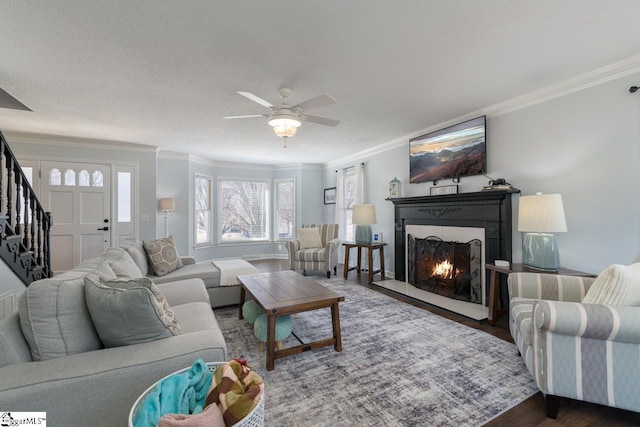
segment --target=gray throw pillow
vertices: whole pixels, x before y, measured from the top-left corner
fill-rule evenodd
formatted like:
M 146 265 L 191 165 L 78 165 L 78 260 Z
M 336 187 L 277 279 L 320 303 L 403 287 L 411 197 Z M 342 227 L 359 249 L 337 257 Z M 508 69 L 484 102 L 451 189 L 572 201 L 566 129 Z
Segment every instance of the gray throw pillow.
M 172 236 L 169 237 L 153 241 L 144 241 L 143 245 L 149 261 L 149 266 L 156 276 L 162 276 L 184 266 L 179 256 Z
M 137 279 L 143 277 L 142 273 L 127 251 L 122 247 L 110 247 L 105 253 L 105 258 L 112 270 L 119 279 Z
M 87 278 L 84 283 L 86 303 L 95 327 L 100 338 L 105 347 L 115 347 L 142 343 L 181 334 L 182 332 L 174 313 L 164 297 L 150 279 L 144 278 L 126 281 L 116 281 L 98 282 Z
M 88 277 L 94 280 L 107 279 L 116 279 L 115 275 L 104 258 L 94 258 L 85 261 L 78 266 L 55 277 L 35 281 L 23 292 L 19 300 L 19 315 L 22 332 L 29 346 L 34 361 L 40 361 L 99 349 L 103 347 L 100 339 L 96 331 L 85 302 L 84 278 Z

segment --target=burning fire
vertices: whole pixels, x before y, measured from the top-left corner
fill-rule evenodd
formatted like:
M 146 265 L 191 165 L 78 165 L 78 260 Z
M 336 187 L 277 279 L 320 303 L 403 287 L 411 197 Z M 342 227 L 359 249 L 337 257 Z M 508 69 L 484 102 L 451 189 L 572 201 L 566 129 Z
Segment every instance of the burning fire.
M 433 270 L 433 275 L 442 276 L 440 277 L 451 279 L 453 276 L 453 264 L 452 264 L 447 260 L 442 261 L 444 262 L 438 263 L 436 264 Z

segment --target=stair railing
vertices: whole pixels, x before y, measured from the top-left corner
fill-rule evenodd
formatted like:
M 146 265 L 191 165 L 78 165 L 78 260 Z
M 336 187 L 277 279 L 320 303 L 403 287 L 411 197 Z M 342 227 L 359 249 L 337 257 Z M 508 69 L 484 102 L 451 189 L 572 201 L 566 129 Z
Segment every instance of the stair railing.
M 52 276 L 50 252 L 50 231 L 52 223 L 51 214 L 43 209 L 31 185 L 1 132 L 0 133 L 0 166 L 2 170 L 0 174 L 0 255 L 22 281 L 27 285 L 33 281 Z

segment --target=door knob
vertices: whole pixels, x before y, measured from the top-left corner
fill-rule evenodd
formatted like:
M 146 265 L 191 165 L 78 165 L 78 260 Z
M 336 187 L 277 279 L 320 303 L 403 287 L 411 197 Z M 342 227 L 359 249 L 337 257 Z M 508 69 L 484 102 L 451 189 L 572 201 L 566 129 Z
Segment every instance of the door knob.
M 104 227 L 96 229 L 100 231 L 108 231 L 109 229 L 109 227 L 107 226 Z

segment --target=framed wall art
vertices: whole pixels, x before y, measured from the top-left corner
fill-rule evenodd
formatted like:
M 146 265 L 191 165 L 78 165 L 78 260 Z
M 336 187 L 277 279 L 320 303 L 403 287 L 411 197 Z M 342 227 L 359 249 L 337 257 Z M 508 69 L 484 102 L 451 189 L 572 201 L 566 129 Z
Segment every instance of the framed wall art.
M 336 202 L 336 187 L 331 187 L 333 188 L 328 188 L 324 189 L 324 203 L 325 205 L 330 204 L 335 204 Z

